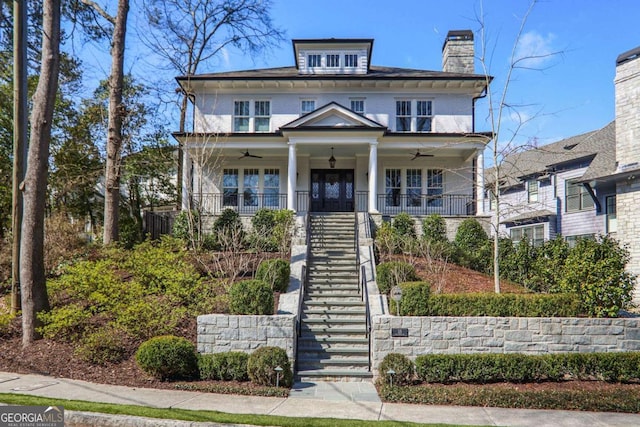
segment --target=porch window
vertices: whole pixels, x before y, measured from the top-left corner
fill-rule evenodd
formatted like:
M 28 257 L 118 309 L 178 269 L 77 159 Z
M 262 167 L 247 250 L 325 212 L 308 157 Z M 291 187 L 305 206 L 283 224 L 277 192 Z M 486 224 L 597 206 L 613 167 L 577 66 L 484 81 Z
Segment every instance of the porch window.
M 238 192 L 239 176 L 238 169 L 223 169 L 223 206 L 237 206 L 238 198 Z
M 326 64 L 327 68 L 336 68 L 340 67 L 340 55 L 338 54 L 327 54 L 326 57 Z
M 279 197 L 280 177 L 278 169 L 265 169 L 264 174 L 264 186 L 263 190 L 264 196 L 264 201 L 263 203 L 264 207 L 276 208 L 279 206 L 279 202 L 278 197 Z
M 386 202 L 386 206 L 391 206 L 396 207 L 400 206 L 401 196 L 401 169 L 387 169 L 385 175 L 385 186 Z
M 566 181 L 566 186 L 565 203 L 567 212 L 580 211 L 592 209 L 594 206 L 594 202 L 590 195 L 581 183 Z
M 419 169 L 408 169 L 406 172 L 406 185 L 407 203 L 407 207 L 419 207 L 423 204 L 421 203 L 422 183 L 422 171 Z
M 396 132 L 411 132 L 411 100 L 402 100 L 400 101 L 396 101 Z
M 350 100 L 351 110 L 353 111 L 360 114 L 364 114 L 365 110 L 364 101 L 364 99 L 352 99 Z
M 424 100 L 418 100 L 416 103 L 417 116 L 416 123 L 416 128 L 417 132 L 431 132 L 432 116 L 432 102 Z
M 538 181 L 534 179 L 528 181 L 527 185 L 528 197 L 528 203 L 531 203 L 538 202 L 538 194 L 539 188 Z
M 301 112 L 303 115 L 311 112 L 315 110 L 315 100 L 302 100 L 301 103 Z
M 308 64 L 306 65 L 310 68 L 319 67 L 321 67 L 321 55 L 319 54 L 311 54 L 307 56 L 307 60 Z
M 250 101 L 234 101 L 234 117 L 233 128 L 234 132 L 249 132 L 250 108 Z
M 606 227 L 607 233 L 613 233 L 617 232 L 617 224 L 616 201 L 616 195 L 606 196 Z
M 345 54 L 345 67 L 348 68 L 356 68 L 358 65 L 358 55 L 356 54 Z
M 259 187 L 259 173 L 258 169 L 244 169 L 243 180 L 243 206 L 249 206 L 254 207 L 258 206 L 258 201 L 257 196 Z
M 535 225 L 523 227 L 513 228 L 510 231 L 510 236 L 512 241 L 514 245 L 518 245 L 520 241 L 524 239 L 528 239 L 532 244 L 534 246 L 538 247 L 542 245 L 544 241 L 544 224 L 539 224 Z
M 427 196 L 428 194 L 427 205 L 429 207 L 442 207 L 443 205 L 442 194 L 443 196 L 443 170 L 439 169 L 428 169 L 427 172 Z
M 270 129 L 270 101 L 255 101 L 254 110 L 254 126 L 256 132 L 268 132 Z

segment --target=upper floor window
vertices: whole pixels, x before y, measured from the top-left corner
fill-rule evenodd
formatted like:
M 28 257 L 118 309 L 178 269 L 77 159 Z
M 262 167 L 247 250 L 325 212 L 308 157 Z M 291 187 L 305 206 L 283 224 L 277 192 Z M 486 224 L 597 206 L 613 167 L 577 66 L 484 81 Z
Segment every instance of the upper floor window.
M 364 103 L 365 105 L 364 99 L 352 99 L 351 98 L 350 103 L 351 110 L 355 112 L 360 114 L 364 114 L 365 110 L 365 108 Z
M 527 183 L 528 203 L 531 203 L 538 202 L 538 194 L 539 188 L 538 181 L 534 179 L 533 180 L 529 180 Z
M 432 112 L 432 102 L 425 100 L 417 100 L 416 103 L 417 116 L 416 121 L 416 132 L 431 132 Z
M 266 100 L 258 100 L 254 101 L 244 100 L 239 101 L 234 101 L 233 128 L 233 132 L 268 132 L 270 129 L 270 101 Z M 253 104 L 253 116 L 251 113 L 251 104 Z
M 358 55 L 356 54 L 345 54 L 344 59 L 345 57 L 345 65 L 343 65 L 347 68 L 356 68 L 358 65 Z
M 565 203 L 567 212 L 587 210 L 594 208 L 594 202 L 591 196 L 584 186 L 583 184 L 570 181 L 566 181 Z
M 396 131 L 401 132 L 411 132 L 411 101 L 405 100 L 396 101 Z
M 336 68 L 340 67 L 340 55 L 338 54 L 327 54 L 326 57 L 326 66 L 329 68 Z
M 308 62 L 307 66 L 310 68 L 315 67 L 321 67 L 321 55 L 319 54 L 309 54 L 307 57 L 307 62 Z
M 432 129 L 432 101 L 428 100 L 396 100 L 396 132 L 430 132 Z
M 315 100 L 302 100 L 301 103 L 301 112 L 303 115 L 311 112 L 315 110 Z

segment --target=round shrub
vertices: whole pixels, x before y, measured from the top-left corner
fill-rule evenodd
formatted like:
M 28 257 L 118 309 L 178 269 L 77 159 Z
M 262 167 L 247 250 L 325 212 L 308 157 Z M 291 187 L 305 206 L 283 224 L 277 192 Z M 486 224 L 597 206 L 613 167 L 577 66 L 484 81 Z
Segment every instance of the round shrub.
M 195 347 L 192 343 L 185 338 L 168 335 L 156 337 L 142 343 L 136 353 L 135 358 L 138 365 L 143 371 L 161 380 L 188 379 L 196 377 L 198 370 L 198 360 Z
M 386 294 L 390 292 L 391 288 L 403 282 L 408 282 L 418 280 L 413 266 L 405 262 L 395 261 L 388 262 L 379 264 L 376 268 L 376 278 L 379 289 L 381 293 Z
M 397 353 L 389 353 L 384 358 L 379 367 L 380 380 L 384 384 L 390 384 L 391 378 L 393 376 L 393 386 L 403 386 L 411 384 L 414 380 L 415 368 L 413 363 L 407 356 Z M 391 376 L 389 373 L 390 369 L 396 373 Z
M 229 290 L 229 308 L 231 314 L 252 315 L 269 315 L 273 314 L 274 304 L 273 292 L 270 285 L 260 280 L 244 280 L 233 284 Z
M 466 218 L 459 226 L 455 238 L 455 244 L 464 250 L 471 251 L 476 250 L 482 247 L 488 239 L 487 234 L 480 223 L 475 218 Z
M 257 269 L 256 278 L 257 279 L 269 284 L 274 292 L 286 292 L 289 284 L 290 268 L 290 263 L 282 259 L 271 259 L 261 262 Z
M 243 352 L 232 351 L 213 354 L 201 355 L 198 361 L 198 366 L 200 374 L 200 378 L 204 380 L 242 381 L 248 380 L 247 365 L 249 355 Z
M 446 225 L 445 221 L 443 217 L 437 214 L 432 214 L 423 219 L 422 224 L 423 237 L 431 242 L 443 242 L 447 241 L 446 232 Z
M 293 382 L 293 375 L 288 357 L 284 348 L 266 346 L 258 349 L 250 355 L 247 364 L 247 370 L 250 381 L 259 385 L 272 386 L 276 386 L 277 376 L 276 367 L 280 366 L 282 370 L 280 373 L 280 379 L 279 384 L 283 387 L 290 387 Z
M 402 290 L 402 295 L 400 303 L 400 314 L 404 316 L 425 316 L 429 315 L 429 300 L 431 288 L 430 283 L 422 281 L 415 282 L 405 282 L 398 284 Z M 396 301 L 390 299 L 389 304 L 390 304 L 389 309 L 391 313 L 396 314 Z
M 75 354 L 82 359 L 93 364 L 100 365 L 105 365 L 108 363 L 118 363 L 124 360 L 127 356 L 127 343 L 126 334 L 122 331 L 117 330 L 113 328 L 105 328 L 86 335 L 81 341 L 79 346 L 75 350 Z
M 395 231 L 401 236 L 416 237 L 415 224 L 413 219 L 407 212 L 402 212 L 395 216 L 392 222 L 392 226 Z

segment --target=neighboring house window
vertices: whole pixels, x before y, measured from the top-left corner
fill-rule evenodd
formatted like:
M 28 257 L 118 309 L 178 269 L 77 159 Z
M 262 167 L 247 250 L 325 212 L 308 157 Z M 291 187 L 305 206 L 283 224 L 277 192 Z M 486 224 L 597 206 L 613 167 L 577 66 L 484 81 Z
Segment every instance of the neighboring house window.
M 594 202 L 590 195 L 581 183 L 566 181 L 566 193 L 565 198 L 566 212 L 587 210 L 594 207 Z
M 365 110 L 364 104 L 364 100 L 362 99 L 351 99 L 350 102 L 351 110 L 355 112 L 360 114 L 364 114 Z
M 336 68 L 340 67 L 340 55 L 338 54 L 327 54 L 326 57 L 326 66 L 329 68 Z
M 350 68 L 356 68 L 358 65 L 358 55 L 356 54 L 345 54 L 345 67 Z
M 263 205 L 266 207 L 279 207 L 279 196 L 280 178 L 278 169 L 265 169 L 264 174 L 264 188 L 263 186 L 264 200 Z
M 234 101 L 234 113 L 233 132 L 249 132 L 250 110 L 250 101 Z
M 418 207 L 422 205 L 421 201 L 422 187 L 422 170 L 418 169 L 408 169 L 406 172 L 406 184 L 407 206 L 412 207 Z
M 432 114 L 432 101 L 418 100 L 416 103 L 416 112 L 417 116 L 416 121 L 416 132 L 431 132 Z
M 385 175 L 385 186 L 386 202 L 386 206 L 400 206 L 401 182 L 401 169 L 387 169 Z
M 270 129 L 270 101 L 255 101 L 254 110 L 254 124 L 255 132 L 268 132 Z
M 526 238 L 535 246 L 537 247 L 542 245 L 544 241 L 544 224 L 539 224 L 530 226 L 514 228 L 510 229 L 510 236 L 512 241 L 514 245 L 518 245 L 520 241 Z
M 427 207 L 442 207 L 443 202 L 442 198 L 443 190 L 443 170 L 439 169 L 428 169 L 427 172 L 427 196 L 428 194 L 427 203 Z
M 488 196 L 490 200 L 489 207 L 489 208 L 491 211 L 495 211 L 497 207 L 497 199 L 493 191 L 489 190 L 488 192 Z
M 315 110 L 315 100 L 302 100 L 301 103 L 301 112 L 303 115 L 311 112 Z
M 616 202 L 616 195 L 606 197 L 606 227 L 607 233 L 613 233 L 617 232 L 617 225 Z
M 539 188 L 537 180 L 529 180 L 527 184 L 528 198 L 528 203 L 531 203 L 538 202 L 538 192 Z
M 257 196 L 259 189 L 259 173 L 258 169 L 244 169 L 243 180 L 243 206 L 258 206 L 258 200 Z
M 402 100 L 400 101 L 396 101 L 396 132 L 411 132 L 411 101 L 407 100 Z
M 310 68 L 317 67 L 321 67 L 321 55 L 319 54 L 311 54 L 307 56 L 308 67 Z
M 579 235 L 565 236 L 565 240 L 568 244 L 570 248 L 574 248 L 579 240 L 582 239 L 593 239 L 595 235 L 591 234 L 583 234 Z
M 239 179 L 238 169 L 223 169 L 223 206 L 236 206 L 238 201 L 238 189 Z

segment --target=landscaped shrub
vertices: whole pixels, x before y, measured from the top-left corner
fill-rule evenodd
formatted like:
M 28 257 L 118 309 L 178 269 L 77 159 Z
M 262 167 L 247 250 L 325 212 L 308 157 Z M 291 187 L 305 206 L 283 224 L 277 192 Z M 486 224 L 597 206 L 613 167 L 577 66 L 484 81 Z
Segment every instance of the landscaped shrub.
M 565 264 L 571 250 L 570 246 L 563 237 L 558 235 L 554 239 L 546 241 L 536 252 L 536 256 L 532 263 L 532 273 L 523 283 L 527 288 L 537 292 L 548 292 L 552 289 L 557 288 L 557 284 L 564 275 L 557 273 L 563 271 Z
M 231 314 L 269 315 L 273 314 L 274 304 L 273 292 L 270 285 L 260 280 L 244 280 L 233 284 L 229 290 L 229 307 Z
M 414 219 L 409 214 L 405 212 L 401 212 L 393 218 L 392 226 L 399 236 L 414 238 L 416 237 L 415 224 Z
M 256 211 L 251 220 L 252 226 L 252 231 L 249 237 L 251 245 L 254 249 L 272 252 L 278 250 L 278 245 L 274 233 L 276 225 L 276 211 L 271 209 L 261 208 Z
M 217 249 L 225 251 L 238 249 L 242 246 L 245 236 L 244 230 L 241 222 L 239 213 L 232 209 L 228 208 L 221 212 L 220 216 L 214 221 L 213 228 L 215 239 L 216 239 Z
M 273 238 L 276 243 L 278 251 L 281 257 L 287 257 L 290 251 L 292 236 L 294 230 L 295 218 L 294 211 L 286 209 L 282 209 L 275 212 L 274 218 L 275 220 L 275 226 L 273 230 Z
M 416 275 L 414 267 L 409 263 L 397 261 L 392 261 L 379 264 L 376 268 L 376 278 L 379 290 L 384 294 L 388 294 L 391 288 L 403 282 L 411 282 L 419 279 Z
M 393 228 L 389 222 L 385 222 L 376 230 L 375 237 L 375 245 L 379 258 L 384 261 L 392 255 L 400 252 L 401 245 L 400 242 L 401 239 Z
M 262 261 L 258 267 L 255 278 L 269 284 L 274 292 L 286 292 L 289 284 L 290 270 L 290 264 L 286 260 L 280 259 L 271 259 Z
M 489 273 L 492 269 L 492 245 L 485 231 L 477 220 L 473 218 L 467 218 L 459 225 L 454 242 L 458 250 L 458 264 L 482 272 Z
M 250 381 L 258 385 L 275 386 L 277 379 L 277 371 L 274 369 L 279 366 L 282 370 L 279 376 L 279 385 L 283 387 L 291 387 L 293 380 L 293 375 L 288 357 L 284 349 L 277 347 L 266 346 L 258 349 L 250 355 L 247 364 L 247 370 Z
M 469 293 L 465 294 L 433 294 L 429 297 L 428 308 L 428 316 L 482 316 L 505 317 L 575 317 L 583 314 L 582 308 L 579 296 L 575 294 L 520 294 Z
M 625 248 L 620 246 L 616 240 L 608 236 L 602 236 L 598 240 L 580 239 L 567 257 L 561 279 L 556 290 L 563 292 L 575 292 L 580 295 L 584 308 L 589 315 L 601 317 L 616 317 L 621 309 L 626 308 L 631 301 L 636 277 L 624 270 L 630 258 L 629 251 Z
M 405 316 L 424 316 L 428 315 L 429 311 L 428 307 L 431 288 L 430 284 L 427 282 L 417 281 L 419 282 L 403 282 L 398 285 L 402 290 L 402 295 L 400 303 L 400 315 Z M 396 301 L 390 298 L 389 303 L 389 311 L 394 314 L 397 313 Z
M 437 214 L 431 214 L 423 219 L 422 226 L 423 238 L 428 240 L 432 242 L 440 242 L 447 241 L 446 232 L 446 225 L 445 221 L 443 217 Z
M 75 350 L 75 354 L 84 360 L 97 365 L 105 365 L 108 363 L 118 363 L 124 360 L 128 355 L 126 334 L 122 331 L 109 327 L 107 327 L 86 335 L 82 339 L 79 346 Z
M 241 381 L 245 381 L 248 379 L 247 364 L 249 356 L 247 353 L 234 351 L 211 354 L 206 354 L 199 356 L 198 365 L 201 379 L 206 380 Z
M 547 381 L 558 381 L 564 379 L 591 380 L 599 380 L 611 382 L 635 382 L 640 380 L 640 352 L 625 352 L 623 353 L 577 353 L 534 355 L 516 354 L 428 354 L 417 356 L 415 363 L 417 376 L 421 381 L 442 383 L 461 382 L 475 383 L 512 382 L 521 383 Z
M 198 375 L 198 362 L 195 347 L 191 342 L 184 338 L 175 336 L 159 336 L 151 339 L 142 343 L 136 353 L 135 358 L 138 365 L 143 371 L 161 380 L 190 379 Z
M 397 353 L 388 353 L 379 366 L 379 380 L 384 384 L 390 384 L 393 377 L 393 386 L 403 386 L 411 384 L 414 380 L 415 376 L 415 368 L 413 362 L 405 355 Z M 394 374 L 388 372 L 393 370 Z

